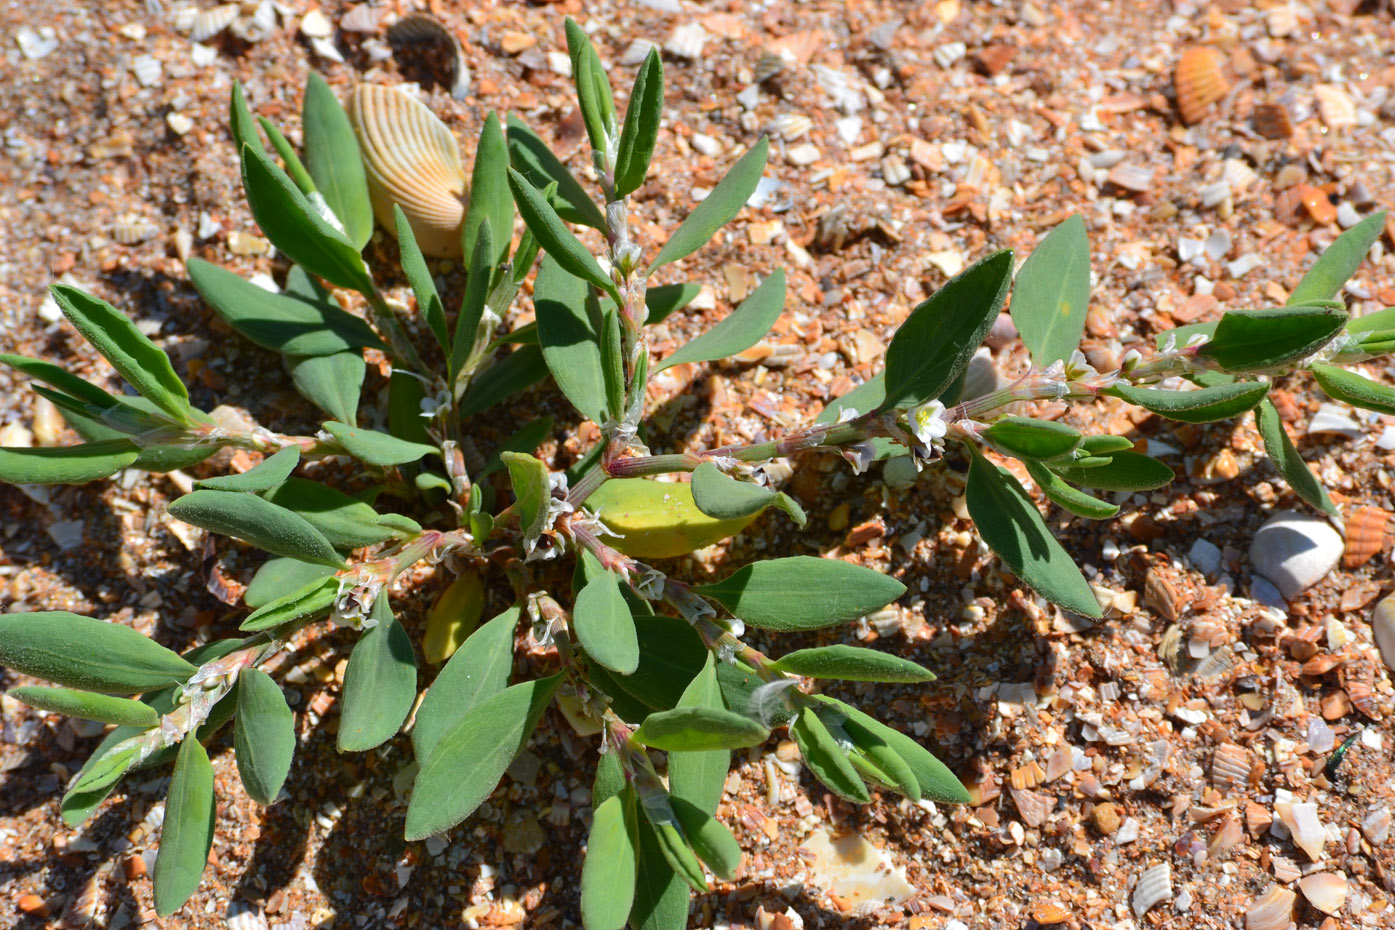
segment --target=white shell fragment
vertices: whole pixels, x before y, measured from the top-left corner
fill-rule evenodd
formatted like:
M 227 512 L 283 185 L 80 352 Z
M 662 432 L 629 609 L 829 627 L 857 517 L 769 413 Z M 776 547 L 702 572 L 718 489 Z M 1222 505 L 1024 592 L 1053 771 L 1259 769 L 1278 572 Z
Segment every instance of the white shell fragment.
M 1293 906 L 1298 896 L 1293 892 L 1276 884 L 1272 886 L 1247 909 L 1245 921 L 1245 930 L 1287 930 L 1291 923 Z
M 1265 523 L 1256 533 L 1250 548 L 1250 560 L 1257 573 L 1273 583 L 1288 600 L 1294 598 L 1326 576 L 1336 565 L 1344 550 L 1343 538 L 1327 521 L 1317 517 L 1285 510 L 1277 514 Z
M 1312 861 L 1317 862 L 1323 858 L 1327 837 L 1326 829 L 1318 817 L 1316 804 L 1311 802 L 1280 802 L 1275 803 L 1274 808 L 1283 826 L 1287 828 L 1293 843 L 1304 851 Z
M 849 902 L 856 913 L 882 906 L 886 902 L 900 903 L 910 898 L 915 890 L 906 880 L 903 868 L 895 866 L 889 856 L 856 833 L 835 839 L 819 827 L 802 846 L 812 855 L 812 870 L 815 883 Z
M 191 40 L 198 42 L 203 42 L 213 37 L 231 25 L 239 16 L 239 3 L 226 3 L 212 8 L 194 13 L 187 26 Z M 182 26 L 183 22 L 177 21 L 177 27 Z
M 38 31 L 26 26 L 16 30 L 14 37 L 22 55 L 25 59 L 32 60 L 42 59 L 57 49 L 59 44 L 54 28 L 50 26 L 41 27 Z
M 378 222 L 392 233 L 395 229 L 394 204 L 401 206 L 424 254 L 452 258 L 462 253 L 461 230 L 466 214 L 468 182 L 455 137 L 427 106 L 395 88 L 360 84 L 350 97 L 348 112 L 362 150 L 371 199 Z
M 1318 910 L 1327 914 L 1335 914 L 1340 911 L 1347 895 L 1348 885 L 1347 879 L 1339 874 L 1328 872 L 1320 872 L 1306 876 L 1298 881 L 1297 885 L 1309 902 Z
M 1158 904 L 1171 900 L 1174 895 L 1171 879 L 1171 869 L 1169 864 L 1163 863 L 1148 869 L 1141 874 L 1132 894 L 1131 905 L 1136 918 L 1141 919 L 1145 913 Z

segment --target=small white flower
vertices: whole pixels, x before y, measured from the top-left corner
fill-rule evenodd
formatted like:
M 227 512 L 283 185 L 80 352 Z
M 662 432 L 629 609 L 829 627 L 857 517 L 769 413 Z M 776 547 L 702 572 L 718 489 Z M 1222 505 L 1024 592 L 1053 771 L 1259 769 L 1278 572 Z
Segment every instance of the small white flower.
M 1203 345 L 1209 342 L 1211 337 L 1207 334 L 1198 332 L 1190 336 L 1186 343 L 1186 348 L 1195 348 Z
M 1161 354 L 1166 355 L 1172 354 L 1176 351 L 1177 343 L 1177 338 L 1175 333 L 1169 332 L 1165 339 L 1161 349 Z
M 647 567 L 634 585 L 636 592 L 646 600 L 658 600 L 662 598 L 666 582 L 666 576 L 661 572 L 651 567 Z
M 1142 359 L 1141 353 L 1134 349 L 1130 349 L 1124 354 L 1121 364 L 1121 370 L 1125 372 L 1131 371 Z
M 948 429 L 948 422 L 944 419 L 945 407 L 939 400 L 932 400 L 912 408 L 908 412 L 908 421 L 912 432 L 918 441 L 924 446 L 931 449 L 943 446 L 943 441 Z
M 860 416 L 859 410 L 850 406 L 841 408 L 836 423 L 842 423 L 850 421 Z
M 871 440 L 867 440 L 842 448 L 842 454 L 852 466 L 855 474 L 859 475 L 865 472 L 875 459 L 875 447 Z
M 1081 350 L 1077 349 L 1072 352 L 1070 359 L 1065 362 L 1065 376 L 1067 380 L 1081 380 L 1095 377 L 1099 374 L 1087 361 Z

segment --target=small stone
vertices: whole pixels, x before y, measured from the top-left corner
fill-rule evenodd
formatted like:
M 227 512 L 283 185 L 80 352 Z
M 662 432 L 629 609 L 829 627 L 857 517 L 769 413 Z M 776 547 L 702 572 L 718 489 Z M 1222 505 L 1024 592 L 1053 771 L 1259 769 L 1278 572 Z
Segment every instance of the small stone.
M 1286 599 L 1294 598 L 1326 576 L 1336 565 L 1344 550 L 1343 538 L 1327 521 L 1317 517 L 1285 510 L 1277 514 L 1265 523 L 1256 533 L 1250 548 L 1250 559 L 1256 573 L 1274 583 Z
M 506 821 L 503 830 L 504 847 L 507 852 L 531 855 L 541 849 L 546 838 L 540 823 L 531 812 L 517 812 Z
M 334 26 L 320 9 L 315 9 L 305 14 L 300 23 L 300 32 L 309 38 L 328 38 L 333 35 Z
M 162 72 L 162 63 L 153 56 L 148 54 L 135 57 L 131 63 L 131 70 L 137 81 L 143 87 L 151 87 L 160 82 Z
M 909 489 L 915 485 L 919 476 L 919 471 L 912 456 L 895 456 L 888 460 L 883 467 L 882 477 L 885 484 L 891 489 L 901 491 Z
M 1385 665 L 1395 672 L 1395 596 L 1383 598 L 1374 608 L 1371 619 L 1372 634 Z
M 707 32 L 699 22 L 691 22 L 675 28 L 664 45 L 664 50 L 675 57 L 690 60 L 695 60 L 699 58 L 707 39 Z
M 789 149 L 786 154 L 786 158 L 791 164 L 802 167 L 808 166 L 819 160 L 821 156 L 820 150 L 813 143 L 803 143 Z
M 536 45 L 537 41 L 536 37 L 530 34 L 518 31 L 505 31 L 500 36 L 500 49 L 509 55 L 516 55 Z
M 18 909 L 26 914 L 40 918 L 48 916 L 50 909 L 46 901 L 37 895 L 27 894 L 20 897 L 17 902 Z
M 1096 805 L 1091 812 L 1091 818 L 1092 824 L 1101 835 L 1111 836 L 1119 829 L 1123 819 L 1119 807 L 1110 801 Z
M 1194 568 L 1202 574 L 1208 577 L 1212 576 L 1220 571 L 1222 559 L 1222 550 L 1208 540 L 1198 538 L 1193 544 L 1188 553 L 1188 558 Z
M 1389 839 L 1392 815 L 1388 807 L 1381 807 L 1370 810 L 1362 821 L 1361 830 L 1366 839 L 1374 846 L 1381 846 Z
M 193 127 L 194 123 L 190 118 L 176 111 L 172 111 L 166 115 L 166 122 L 170 129 L 178 135 L 182 136 L 189 132 Z
M 45 26 L 36 31 L 28 26 L 19 28 L 15 33 L 15 40 L 23 57 L 29 60 L 36 60 L 44 58 L 58 48 L 59 42 L 56 36 L 56 32 L 52 26 Z

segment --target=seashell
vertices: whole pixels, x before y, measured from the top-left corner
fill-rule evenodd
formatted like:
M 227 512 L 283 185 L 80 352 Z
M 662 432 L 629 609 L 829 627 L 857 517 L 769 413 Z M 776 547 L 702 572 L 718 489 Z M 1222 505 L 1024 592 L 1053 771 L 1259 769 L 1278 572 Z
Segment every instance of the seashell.
M 1268 831 L 1273 819 L 1269 809 L 1253 801 L 1247 801 L 1245 807 L 1245 817 L 1246 827 L 1251 836 L 1258 838 Z
M 1214 751 L 1211 773 L 1212 783 L 1220 787 L 1235 787 L 1247 783 L 1252 766 L 1251 753 L 1243 747 L 1233 744 L 1222 744 Z
M 1055 806 L 1055 799 L 1051 796 L 1024 789 L 1012 788 L 1010 792 L 1023 821 L 1027 826 L 1036 827 L 1046 822 Z
M 1207 855 L 1208 861 L 1214 861 L 1224 855 L 1243 839 L 1243 831 L 1239 816 L 1232 814 L 1226 817 L 1212 838 L 1207 848 Z
M 1285 802 L 1281 801 L 1274 804 L 1275 812 L 1290 833 L 1293 843 L 1304 851 L 1313 862 L 1322 860 L 1327 839 L 1326 831 L 1318 816 L 1316 804 L 1311 802 Z
M 1245 930 L 1287 930 L 1291 923 L 1293 906 L 1297 898 L 1297 894 L 1278 885 L 1273 885 L 1247 909 L 1245 919 Z
M 1174 78 L 1178 108 L 1183 120 L 1189 124 L 1200 122 L 1211 105 L 1225 96 L 1229 89 L 1229 82 L 1222 71 L 1223 55 L 1218 49 L 1202 46 L 1191 48 L 1182 55 L 1177 65 Z
M 343 31 L 355 33 L 370 34 L 376 31 L 383 10 L 369 2 L 364 2 L 352 7 L 340 18 L 339 25 Z
M 136 218 L 124 218 L 114 224 L 111 231 L 112 238 L 124 245 L 134 245 L 151 239 L 159 232 L 158 228 L 147 220 Z
M 1271 857 L 1271 867 L 1276 879 L 1284 883 L 1292 883 L 1302 876 L 1302 870 L 1293 860 L 1283 856 L 1275 855 Z
M 224 3 L 209 9 L 195 12 L 189 21 L 187 28 L 191 39 L 196 42 L 203 42 L 215 36 L 231 25 L 239 17 L 239 3 Z
M 1392 816 L 1388 807 L 1372 808 L 1363 819 L 1361 826 L 1362 835 L 1373 845 L 1378 846 L 1383 845 L 1389 837 Z
M 1022 789 L 1031 789 L 1045 780 L 1045 773 L 1037 762 L 1033 760 L 1022 766 L 1013 770 L 1010 774 L 1010 782 L 1013 788 Z
M 379 223 L 391 232 L 395 227 L 393 204 L 401 206 L 424 253 L 441 258 L 461 255 L 460 231 L 465 218 L 469 186 L 454 135 L 426 106 L 396 88 L 360 84 L 350 97 L 348 111 L 361 148 L 374 211 Z
M 1390 513 L 1380 507 L 1362 507 L 1353 512 L 1346 520 L 1346 544 L 1343 560 L 1344 568 L 1356 568 L 1362 566 L 1376 554 L 1384 549 L 1386 545 Z
M 255 44 L 269 38 L 275 33 L 277 25 L 275 8 L 271 0 L 262 0 L 249 15 L 245 15 L 236 20 L 229 29 L 231 33 L 246 42 Z
M 1372 633 L 1386 667 L 1395 672 L 1395 596 L 1389 596 L 1379 601 L 1373 611 L 1371 619 Z
M 1256 104 L 1252 116 L 1252 122 L 1255 131 L 1264 138 L 1276 140 L 1289 138 L 1293 133 L 1293 126 L 1289 110 L 1284 104 L 1276 102 Z
M 767 51 L 761 54 L 756 63 L 754 69 L 755 83 L 760 84 L 776 76 L 785 68 L 788 63 L 784 57 L 778 54 Z
M 1325 653 L 1313 657 L 1305 662 L 1301 669 L 1301 673 L 1306 676 L 1317 677 L 1324 675 L 1344 662 L 1345 658 L 1341 656 Z
M 766 124 L 763 131 L 772 135 L 777 135 L 788 141 L 792 141 L 806 135 L 813 127 L 813 122 L 808 116 L 796 113 L 786 113 L 775 117 Z
M 412 14 L 399 20 L 388 29 L 388 42 L 399 52 L 404 45 L 413 47 L 412 60 L 398 62 L 419 73 L 425 67 L 429 69 L 432 62 L 419 61 L 422 46 L 436 46 L 446 59 L 444 70 L 448 73 L 445 81 L 435 81 L 447 86 L 452 97 L 457 100 L 465 99 L 471 80 L 471 73 L 461 45 L 455 34 L 434 17 L 424 14 Z M 427 87 L 432 82 L 417 81 Z
M 1335 914 L 1340 911 L 1347 895 L 1348 885 L 1346 878 L 1338 874 L 1329 872 L 1321 872 L 1308 875 L 1296 882 L 1300 891 L 1317 910 L 1327 914 Z
M 1171 900 L 1174 895 L 1171 879 L 1171 869 L 1169 864 L 1163 863 L 1149 868 L 1141 874 L 1135 887 L 1131 899 L 1132 908 L 1136 918 L 1141 920 L 1146 912 L 1158 904 Z
M 1319 84 L 1314 87 L 1314 93 L 1317 103 L 1317 108 L 1323 122 L 1329 130 L 1340 130 L 1357 124 L 1357 114 L 1355 104 L 1350 95 L 1340 86 L 1332 84 Z
M 1033 903 L 1031 911 L 1032 919 L 1041 926 L 1048 926 L 1054 924 L 1063 923 L 1070 920 L 1071 912 L 1057 902 L 1051 901 L 1040 901 Z

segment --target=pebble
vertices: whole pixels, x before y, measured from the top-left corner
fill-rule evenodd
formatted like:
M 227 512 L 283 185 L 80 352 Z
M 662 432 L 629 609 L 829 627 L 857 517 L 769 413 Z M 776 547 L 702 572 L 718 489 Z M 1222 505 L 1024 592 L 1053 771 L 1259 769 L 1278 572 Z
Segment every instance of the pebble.
M 1122 816 L 1117 805 L 1111 802 L 1107 802 L 1096 805 L 1091 812 L 1092 824 L 1101 835 L 1110 836 L 1116 832 L 1122 823 Z
M 45 57 L 57 49 L 59 44 L 55 29 L 50 26 L 44 26 L 37 31 L 28 27 L 22 27 L 15 32 L 15 40 L 23 57 L 29 60 L 37 60 Z
M 912 457 L 903 455 L 894 457 L 888 460 L 883 467 L 882 477 L 885 484 L 891 489 L 900 491 L 909 489 L 915 485 L 919 477 L 919 472 Z
M 1198 538 L 1188 552 L 1188 559 L 1197 571 L 1208 577 L 1218 573 L 1221 567 L 1222 555 L 1221 549 L 1214 544 L 1207 540 Z
M 1307 429 L 1308 435 L 1334 434 L 1354 439 L 1365 436 L 1365 429 L 1345 412 L 1344 408 L 1331 403 L 1324 403 L 1310 420 Z
M 1395 672 L 1395 595 L 1382 599 L 1374 608 L 1371 619 L 1372 634 L 1385 665 Z
M 1250 548 L 1250 559 L 1256 573 L 1274 584 L 1287 599 L 1294 598 L 1326 576 L 1336 565 L 1344 550 L 1344 543 L 1340 534 L 1324 519 L 1291 511 L 1277 513 L 1256 532 Z
M 700 23 L 691 22 L 687 24 L 676 27 L 670 35 L 664 45 L 664 50 L 675 57 L 691 60 L 699 58 L 707 39 L 707 32 Z

